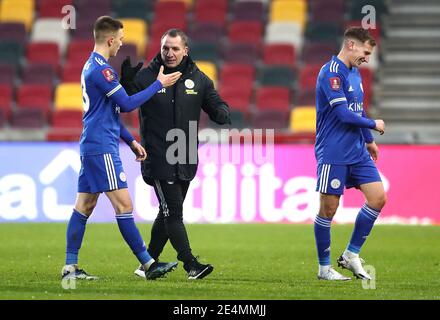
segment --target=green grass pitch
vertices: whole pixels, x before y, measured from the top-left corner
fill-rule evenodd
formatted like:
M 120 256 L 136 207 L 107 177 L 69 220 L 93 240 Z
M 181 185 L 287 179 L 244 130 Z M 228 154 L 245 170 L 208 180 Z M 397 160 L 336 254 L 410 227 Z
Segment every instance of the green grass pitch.
M 76 289 L 66 290 L 61 287 L 60 273 L 64 260 L 66 224 L 56 223 L 40 224 L 0 224 L 0 299 L 168 299 L 172 300 L 199 299 L 249 299 L 253 300 L 294 299 L 440 299 L 440 226 L 402 226 L 376 225 L 361 254 L 367 265 L 372 265 L 376 272 L 375 288 L 364 289 L 360 280 L 339 283 L 316 280 L 317 266 L 313 230 L 313 225 L 245 224 L 205 225 L 187 225 L 194 254 L 201 255 L 201 261 L 212 263 L 215 268 L 210 277 L 197 281 L 188 281 L 180 262 L 178 268 L 166 278 L 153 281 L 146 281 L 136 277 L 132 272 L 139 264 L 121 237 L 116 224 L 88 224 L 80 256 L 80 266 L 90 273 L 101 277 L 96 281 L 77 281 Z M 334 262 L 345 247 L 351 235 L 352 225 L 334 225 L 332 229 L 332 261 Z M 163 261 L 176 259 L 174 250 L 168 242 L 162 257 Z M 149 240 L 150 224 L 138 224 L 146 242 Z M 345 269 L 343 274 L 350 275 Z

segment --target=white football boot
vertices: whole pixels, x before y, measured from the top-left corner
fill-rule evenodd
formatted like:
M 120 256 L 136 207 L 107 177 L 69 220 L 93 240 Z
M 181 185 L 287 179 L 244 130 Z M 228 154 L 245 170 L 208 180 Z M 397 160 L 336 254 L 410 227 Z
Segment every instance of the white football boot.
M 321 266 L 320 265 L 318 274 L 317 278 L 321 280 L 340 281 L 348 281 L 352 279 L 343 275 L 338 272 L 331 266 Z
M 353 273 L 355 277 L 364 280 L 371 280 L 371 278 L 369 274 L 365 271 L 362 265 L 364 263 L 365 263 L 363 259 L 360 258 L 358 254 L 355 254 L 346 250 L 337 260 L 338 266 L 349 270 Z

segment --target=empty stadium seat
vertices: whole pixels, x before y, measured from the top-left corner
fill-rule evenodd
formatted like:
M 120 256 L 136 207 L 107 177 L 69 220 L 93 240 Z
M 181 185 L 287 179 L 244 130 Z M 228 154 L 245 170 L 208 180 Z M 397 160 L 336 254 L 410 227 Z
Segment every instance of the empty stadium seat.
M 290 44 L 295 47 L 297 52 L 301 50 L 303 43 L 303 36 L 300 25 L 294 22 L 269 22 L 266 27 L 265 42 L 267 44 Z
M 16 74 L 16 70 L 15 66 L 7 64 L 0 64 L 0 84 L 13 84 L 15 79 Z
M 82 125 L 82 120 L 83 112 L 78 110 L 55 110 L 52 114 L 51 121 L 52 127 L 57 128 L 74 128 L 81 129 L 83 124 Z
M 235 21 L 265 21 L 265 15 L 264 4 L 260 1 L 254 1 L 249 1 L 236 2 L 233 7 L 232 11 L 232 15 Z
M 49 64 L 31 63 L 33 64 L 28 64 L 23 68 L 22 73 L 22 84 L 40 84 L 52 87 L 53 83 L 56 78 L 56 72 L 53 66 Z
M 226 33 L 225 31 L 225 27 L 221 25 L 208 23 L 195 23 L 191 29 L 189 33 L 190 42 L 193 43 L 201 42 L 218 43 L 224 37 Z
M 309 41 L 304 44 L 302 52 L 302 59 L 304 63 L 309 64 L 321 64 L 321 67 L 325 63 L 330 60 L 332 55 L 336 55 L 338 53 L 339 47 L 338 43 L 334 42 L 311 42 Z
M 33 27 L 31 38 L 31 42 L 52 42 L 58 44 L 61 56 L 64 56 L 69 41 L 68 30 L 61 27 L 61 19 L 53 18 L 38 18 Z
M 248 64 L 224 63 L 220 73 L 221 83 L 224 87 L 252 88 L 255 77 L 255 66 Z
M 57 44 L 53 42 L 30 42 L 26 48 L 27 54 L 26 56 L 28 63 L 42 63 L 52 65 L 55 70 L 58 71 L 60 60 L 60 52 Z
M 52 86 L 39 84 L 26 84 L 20 86 L 17 91 L 17 107 L 21 109 L 36 109 L 41 110 L 46 117 L 51 109 L 52 101 Z
M 181 1 L 175 1 L 169 0 L 171 1 L 160 1 L 156 2 L 155 9 L 155 14 L 154 19 L 159 21 L 163 20 L 167 20 L 176 21 L 186 20 L 187 7 L 185 3 Z
M 71 82 L 80 82 L 81 80 L 81 76 L 83 67 L 84 66 L 78 63 L 66 63 L 62 69 L 61 82 L 66 82 L 64 83 Z
M 261 22 L 253 21 L 238 21 L 230 23 L 229 28 L 228 38 L 230 42 L 235 43 L 247 43 L 256 45 L 260 46 L 262 40 L 263 30 L 263 26 Z
M 289 67 L 293 69 L 295 68 L 296 62 L 295 47 L 290 44 L 266 44 L 263 48 L 263 58 L 264 64 L 269 65 L 284 65 Z
M 335 42 L 339 43 L 343 36 L 343 32 L 341 26 L 331 23 L 320 23 L 315 22 L 307 24 L 305 32 L 305 37 L 307 41 L 326 42 L 324 41 L 331 42 Z
M 77 64 L 84 65 L 93 50 L 94 46 L 94 41 L 91 39 L 86 40 L 84 39 L 77 39 L 75 40 L 71 40 L 68 46 L 66 58 L 66 63 Z
M 256 90 L 256 105 L 259 110 L 273 110 L 288 111 L 290 108 L 290 93 L 289 89 L 282 87 L 261 87 Z
M 294 84 L 295 79 L 294 78 L 294 73 L 291 69 L 278 66 L 268 66 L 262 67 L 259 71 L 258 80 L 261 86 L 279 86 L 291 88 Z
M 312 132 L 312 133 L 316 131 L 316 110 L 314 106 L 299 106 L 294 108 L 291 112 L 290 117 L 290 130 L 296 133 L 301 132 Z
M 251 87 L 246 88 L 244 87 L 240 87 L 224 86 L 222 85 L 219 90 L 219 93 L 223 100 L 230 106 L 231 110 L 238 110 L 248 114 L 249 111 L 251 99 L 252 89 Z
M 0 3 L 0 22 L 17 22 L 22 23 L 26 26 L 26 30 L 30 30 L 33 22 L 35 3 L 34 5 L 34 0 L 19 0 L 21 1 L 13 0 L 2 0 Z
M 25 25 L 22 23 L 14 22 L 10 22 L 8 23 L 0 23 L 0 39 L 1 41 L 6 40 L 11 40 L 20 43 L 24 43 L 26 39 L 26 32 Z
M 307 21 L 307 4 L 305 0 L 288 1 L 286 0 L 276 0 L 271 2 L 270 15 L 270 21 L 275 22 L 295 22 L 299 24 L 303 29 Z
M 145 46 L 147 39 L 147 26 L 146 22 L 140 19 L 132 19 L 127 18 L 123 19 L 120 19 L 124 26 L 123 31 L 124 29 L 124 35 L 123 44 L 132 44 L 136 45 L 137 49 L 137 55 L 140 56 L 144 55 Z
M 194 43 L 190 46 L 189 50 L 189 54 L 193 60 L 200 60 L 204 61 L 217 62 L 219 58 L 219 55 L 217 47 L 217 43 L 210 43 L 205 42 L 201 43 Z
M 14 41 L 8 40 L 6 41 L 0 41 L 0 64 L 8 64 L 13 65 L 15 66 L 20 64 L 20 60 L 22 57 L 23 53 L 23 49 L 22 44 L 19 43 Z
M 55 18 L 62 19 L 66 14 L 67 13 L 62 13 L 62 8 L 67 5 L 73 5 L 73 0 L 38 0 L 38 14 L 40 18 Z
M 211 62 L 207 61 L 195 61 L 199 69 L 209 77 L 214 83 L 215 86 L 217 82 L 217 68 L 215 64 Z
M 13 92 L 13 88 L 11 84 L 0 84 L 0 109 L 3 113 L 6 119 L 8 119 L 11 113 L 12 107 Z
M 20 108 L 12 112 L 10 121 L 11 127 L 21 129 L 32 129 L 43 128 L 46 123 L 46 116 L 42 110 L 36 109 Z
M 81 87 L 81 83 L 61 83 L 56 87 L 55 96 L 55 110 L 74 110 L 83 111 L 83 101 Z
M 322 64 L 313 64 L 305 65 L 299 72 L 299 82 L 301 90 L 302 91 L 309 90 L 313 89 L 314 90 L 316 86 L 317 77 L 323 64 L 324 64 L 325 62 Z M 327 59 L 330 59 L 330 55 L 329 58 Z
M 153 9 L 153 5 L 152 1 L 138 0 L 125 1 L 123 0 L 112 0 L 112 9 L 115 13 L 118 18 L 136 18 L 144 20 L 151 21 L 152 15 L 154 11 Z
M 215 0 L 216 1 L 208 0 L 198 0 L 195 5 L 195 21 L 200 22 L 218 24 L 223 26 L 226 22 L 227 8 L 227 1 L 223 1 Z
M 258 60 L 259 54 L 257 47 L 255 45 L 251 44 L 231 43 L 223 48 L 223 57 L 225 62 L 232 63 L 246 63 L 250 64 L 255 65 L 257 60 Z
M 263 110 L 265 111 L 260 111 L 252 115 L 252 124 L 253 128 L 270 129 L 277 129 L 275 130 L 285 129 L 287 126 L 288 113 L 276 110 Z

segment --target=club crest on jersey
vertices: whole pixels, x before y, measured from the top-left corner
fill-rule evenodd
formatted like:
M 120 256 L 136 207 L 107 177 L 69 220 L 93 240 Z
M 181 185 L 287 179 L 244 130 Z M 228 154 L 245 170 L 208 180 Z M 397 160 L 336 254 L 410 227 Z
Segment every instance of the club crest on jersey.
M 334 90 L 339 90 L 341 85 L 340 78 L 338 77 L 332 77 L 328 80 L 330 80 L 330 85 L 333 91 Z
M 105 68 L 107 69 L 102 70 L 102 73 L 107 81 L 110 82 L 114 80 L 115 78 L 115 76 L 110 68 Z

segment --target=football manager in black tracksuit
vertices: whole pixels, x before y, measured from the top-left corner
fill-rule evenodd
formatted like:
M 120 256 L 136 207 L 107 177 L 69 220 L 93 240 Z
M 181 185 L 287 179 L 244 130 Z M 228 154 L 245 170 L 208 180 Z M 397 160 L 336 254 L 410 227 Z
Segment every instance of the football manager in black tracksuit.
M 198 160 L 196 148 L 190 146 L 198 143 L 197 137 L 192 137 L 194 141 L 190 141 L 191 137 L 189 131 L 190 122 L 198 127 L 201 110 L 205 111 L 213 121 L 219 124 L 225 124 L 230 123 L 229 106 L 220 98 L 211 81 L 196 65 L 188 55 L 188 39 L 185 33 L 177 29 L 170 29 L 162 36 L 160 53 L 154 58 L 147 68 L 140 70 L 142 63 L 132 68 L 129 59 L 124 60 L 121 69 L 121 83 L 130 95 L 143 90 L 155 81 L 161 65 L 165 67 L 164 73 L 179 71 L 183 74 L 174 86 L 161 90 L 139 108 L 141 145 L 147 150 L 148 157 L 141 165 L 142 176 L 145 182 L 153 187 L 159 202 L 159 212 L 152 226 L 151 235 L 148 251 L 153 258 L 157 260 L 168 240 L 177 252 L 177 258 L 184 263 L 184 268 L 188 274 L 188 279 L 200 279 L 212 272 L 213 266 L 209 264 L 201 264 L 192 253 L 187 234 L 183 221 L 183 204 L 190 182 L 196 174 Z M 176 138 L 167 140 L 167 134 L 175 135 L 173 129 L 181 129 L 185 134 L 186 141 L 178 141 L 177 145 L 185 147 L 182 149 L 169 147 L 176 144 Z M 134 272 L 140 276 L 145 275 L 140 268 Z M 183 150 L 185 154 L 178 154 Z

